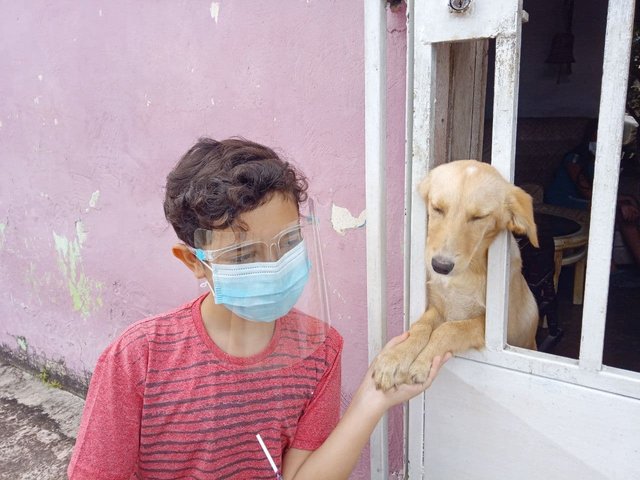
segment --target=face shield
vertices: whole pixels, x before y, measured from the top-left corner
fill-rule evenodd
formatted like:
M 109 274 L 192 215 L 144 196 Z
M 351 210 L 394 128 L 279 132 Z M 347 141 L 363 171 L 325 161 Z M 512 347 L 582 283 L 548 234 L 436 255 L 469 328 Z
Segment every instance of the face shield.
M 194 236 L 195 255 L 211 270 L 211 286 L 214 302 L 225 307 L 231 314 L 251 322 L 275 323 L 272 340 L 267 349 L 269 353 L 263 361 L 282 366 L 310 356 L 324 342 L 330 323 L 326 288 L 316 215 L 313 200 L 309 199 L 301 210 L 297 220 L 282 226 L 276 234 L 266 238 L 263 232 L 237 229 L 215 230 L 197 229 Z

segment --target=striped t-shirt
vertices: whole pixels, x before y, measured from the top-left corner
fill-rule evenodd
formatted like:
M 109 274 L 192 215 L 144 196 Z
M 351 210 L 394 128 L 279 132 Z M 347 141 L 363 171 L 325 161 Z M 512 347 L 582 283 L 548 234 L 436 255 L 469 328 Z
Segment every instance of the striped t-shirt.
M 316 450 L 333 430 L 339 418 L 342 337 L 332 328 L 326 329 L 323 323 L 295 311 L 277 321 L 271 342 L 264 351 L 253 357 L 240 358 L 230 356 L 217 347 L 205 330 L 200 311 L 203 296 L 175 311 L 135 323 L 102 353 L 93 374 L 73 455 L 67 471 L 70 479 L 112 480 L 139 479 L 274 479 L 274 473 L 256 438 L 259 433 L 279 468 L 287 448 Z M 305 323 L 304 331 L 298 328 L 302 319 Z

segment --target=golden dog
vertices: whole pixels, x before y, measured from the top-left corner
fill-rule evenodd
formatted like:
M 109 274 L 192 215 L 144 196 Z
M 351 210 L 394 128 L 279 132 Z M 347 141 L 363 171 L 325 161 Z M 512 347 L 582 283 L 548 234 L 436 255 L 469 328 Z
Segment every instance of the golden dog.
M 378 357 L 374 366 L 373 377 L 379 389 L 387 390 L 402 383 L 422 383 L 427 379 L 434 357 L 443 355 L 447 352 L 459 353 L 472 348 L 484 348 L 487 257 L 489 247 L 498 234 L 504 230 L 528 236 L 532 244 L 537 247 L 538 242 L 531 197 L 523 190 L 506 181 L 492 165 L 472 160 L 460 160 L 435 167 L 419 185 L 419 191 L 427 204 L 428 224 L 426 256 L 428 275 L 428 308 L 419 320 L 411 326 L 409 338 Z M 538 323 L 538 309 L 534 298 L 521 272 L 522 261 L 516 240 L 510 234 L 510 272 L 508 344 L 531 349 L 536 349 L 535 336 Z

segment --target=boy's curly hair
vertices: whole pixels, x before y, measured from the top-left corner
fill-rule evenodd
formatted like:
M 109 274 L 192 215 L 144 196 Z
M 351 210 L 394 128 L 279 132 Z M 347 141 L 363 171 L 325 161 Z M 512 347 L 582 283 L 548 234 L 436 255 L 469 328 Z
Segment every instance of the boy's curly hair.
M 242 138 L 234 138 L 218 141 L 208 138 L 200 138 L 198 142 L 182 157 L 167 177 L 164 207 L 165 216 L 181 240 L 194 248 L 194 233 L 198 228 L 211 229 L 223 229 L 231 227 L 246 228 L 238 218 L 242 214 L 252 210 L 270 200 L 272 194 L 278 192 L 299 204 L 307 199 L 308 183 L 304 175 L 289 163 L 280 159 L 272 149 Z

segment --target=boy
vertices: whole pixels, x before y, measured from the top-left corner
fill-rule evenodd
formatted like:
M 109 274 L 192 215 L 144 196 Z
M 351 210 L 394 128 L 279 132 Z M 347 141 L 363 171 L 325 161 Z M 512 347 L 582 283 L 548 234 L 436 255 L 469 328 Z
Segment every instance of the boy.
M 199 279 L 205 281 L 212 291 L 172 312 L 133 324 L 101 355 L 92 378 L 76 445 L 68 470 L 69 479 L 272 479 L 281 474 L 284 479 L 348 478 L 375 425 L 387 409 L 414 396 L 429 386 L 442 362 L 437 358 L 426 385 L 404 385 L 388 393 L 376 390 L 369 371 L 343 418 L 339 421 L 342 337 L 333 329 L 293 308 L 313 268 L 306 260 L 299 207 L 306 199 L 307 179 L 267 147 L 241 139 L 219 141 L 203 138 L 184 155 L 167 178 L 164 212 L 182 242 L 173 247 L 173 253 Z M 390 341 L 386 348 L 405 340 L 407 333 Z M 255 435 L 265 443 L 264 451 Z M 273 457 L 273 468 L 265 455 Z

